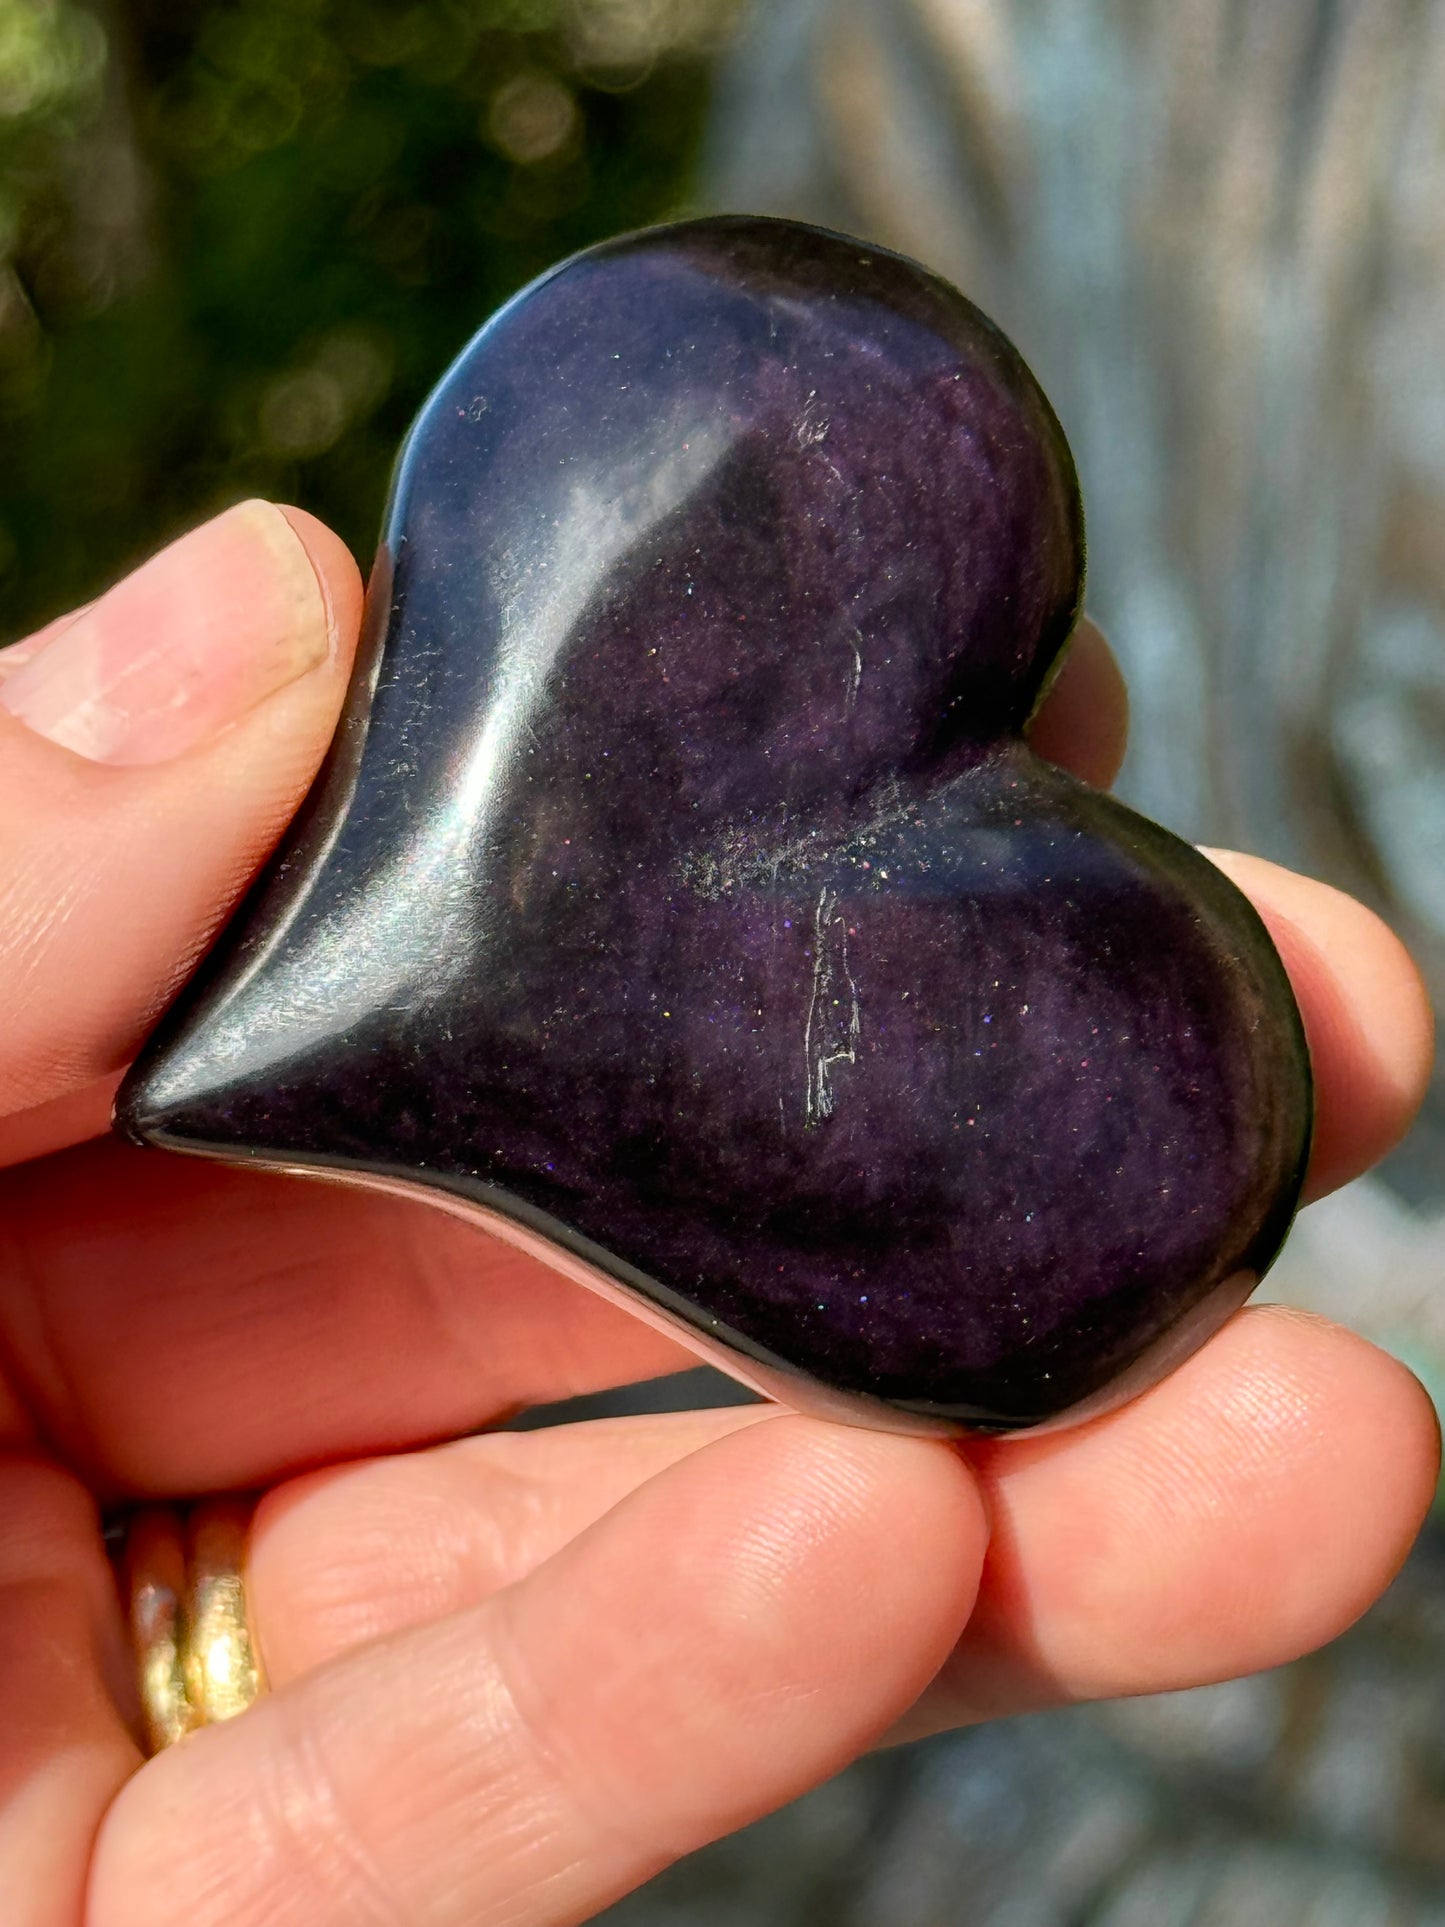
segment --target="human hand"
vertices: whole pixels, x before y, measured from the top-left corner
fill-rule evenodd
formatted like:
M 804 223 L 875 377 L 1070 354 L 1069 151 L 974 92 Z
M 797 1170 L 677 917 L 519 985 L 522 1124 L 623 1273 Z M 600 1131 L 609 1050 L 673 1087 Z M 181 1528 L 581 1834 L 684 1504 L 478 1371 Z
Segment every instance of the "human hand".
M 690 1358 L 648 1327 L 440 1213 L 372 1196 L 137 1152 L 100 1136 L 117 1074 L 300 800 L 334 724 L 356 635 L 361 591 L 350 556 L 313 518 L 250 505 L 193 534 L 84 614 L 0 659 L 0 1342 L 0 1889 L 13 1927 L 326 1927 L 327 1922 L 554 1923 L 583 1919 L 675 1858 L 798 1794 L 878 1739 L 1070 1699 L 1172 1688 L 1275 1664 L 1335 1634 L 1369 1603 L 1401 1561 L 1433 1493 L 1435 1416 L 1409 1372 L 1348 1332 L 1269 1307 L 1244 1311 L 1174 1375 L 1129 1406 L 1068 1433 L 962 1446 L 887 1436 L 754 1408 L 465 1437 L 519 1407 L 682 1367 Z M 273 1691 L 243 1716 L 142 1762 L 124 1624 L 100 1532 L 101 1507 L 234 1488 L 259 1490 L 246 1583 Z M 1320 1093 L 1313 1193 L 1368 1167 L 1407 1124 L 1427 1074 L 1430 1022 L 1418 980 L 1396 941 L 1357 904 L 1263 863 L 1224 857 L 1272 927 L 1304 1006 Z M 1035 727 L 1035 746 L 1095 780 L 1108 780 L 1122 748 L 1125 706 L 1106 649 L 1085 630 Z

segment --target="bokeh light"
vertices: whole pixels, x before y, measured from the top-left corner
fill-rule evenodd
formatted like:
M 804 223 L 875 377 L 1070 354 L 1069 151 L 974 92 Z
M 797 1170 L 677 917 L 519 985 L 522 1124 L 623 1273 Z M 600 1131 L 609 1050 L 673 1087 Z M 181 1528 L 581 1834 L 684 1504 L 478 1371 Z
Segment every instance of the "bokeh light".
M 76 0 L 0 0 L 0 442 L 0 641 L 91 595 L 125 565 L 173 533 L 247 493 L 300 501 L 333 523 L 366 561 L 397 442 L 418 402 L 470 332 L 518 285 L 576 247 L 684 206 L 703 119 L 710 58 L 739 16 L 739 0 L 130 0 L 122 7 Z

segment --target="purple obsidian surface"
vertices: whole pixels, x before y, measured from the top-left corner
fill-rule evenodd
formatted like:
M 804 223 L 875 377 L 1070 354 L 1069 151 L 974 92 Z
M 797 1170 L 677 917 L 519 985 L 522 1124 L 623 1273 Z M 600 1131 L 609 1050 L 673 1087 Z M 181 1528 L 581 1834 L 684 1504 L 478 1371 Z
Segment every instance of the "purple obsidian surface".
M 1284 1237 L 1303 1171 L 1312 1112 L 1307 1057 L 1289 984 L 1258 918 L 1219 871 L 1174 837 L 1032 755 L 1020 733 L 1078 613 L 1084 551 L 1077 483 L 1060 427 L 1016 351 L 961 295 L 905 259 L 779 221 L 720 218 L 628 237 L 568 261 L 497 314 L 442 379 L 404 446 L 371 590 L 360 663 L 331 758 L 288 841 L 123 1088 L 117 1122 L 131 1137 L 228 1158 L 401 1181 L 510 1219 L 724 1347 L 747 1371 L 849 1401 L 860 1415 L 1007 1428 L 1050 1420 L 1136 1388 L 1198 1342 L 1246 1295 Z

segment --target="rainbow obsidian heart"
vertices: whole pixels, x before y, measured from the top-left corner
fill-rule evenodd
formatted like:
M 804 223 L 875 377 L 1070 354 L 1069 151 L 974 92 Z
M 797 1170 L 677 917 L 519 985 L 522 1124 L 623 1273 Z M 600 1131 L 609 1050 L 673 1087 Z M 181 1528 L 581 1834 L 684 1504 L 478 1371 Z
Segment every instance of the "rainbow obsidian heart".
M 209 1155 L 403 1186 L 471 1210 L 722 1349 L 737 1373 L 796 1402 L 899 1425 L 1031 1426 L 1126 1396 L 1196 1346 L 1251 1290 L 1288 1228 L 1305 1160 L 1312 1111 L 1306 1050 L 1287 980 L 1262 926 L 1239 893 L 1189 846 L 1032 755 L 1020 732 L 1076 619 L 1084 555 L 1077 482 L 1058 423 L 1016 351 L 961 295 L 904 259 L 791 223 L 721 218 L 627 237 L 570 260 L 501 310 L 448 371 L 406 442 L 371 589 L 361 659 L 333 754 L 289 840 L 122 1090 L 117 1121 L 130 1137 Z

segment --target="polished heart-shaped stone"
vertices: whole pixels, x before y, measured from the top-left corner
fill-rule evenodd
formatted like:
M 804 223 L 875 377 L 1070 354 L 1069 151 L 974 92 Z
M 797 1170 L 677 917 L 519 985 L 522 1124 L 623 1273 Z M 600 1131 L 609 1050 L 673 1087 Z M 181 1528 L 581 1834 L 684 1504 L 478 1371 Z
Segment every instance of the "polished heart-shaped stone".
M 1078 485 L 1060 428 L 1018 353 L 957 291 L 900 257 L 792 223 L 718 218 L 630 236 L 573 258 L 504 307 L 443 377 L 405 444 L 375 571 L 350 703 L 325 771 L 271 867 L 122 1089 L 117 1120 L 130 1137 L 214 1156 L 404 1188 L 464 1211 L 676 1326 L 744 1377 L 797 1403 L 898 1425 L 1033 1426 L 1128 1395 L 1198 1344 L 1247 1294 L 1278 1248 L 1297 1200 L 1312 1114 L 1307 1056 L 1289 984 L 1261 923 L 1233 886 L 1191 847 L 1031 754 L 1021 732 L 1076 621 L 1084 562 Z

